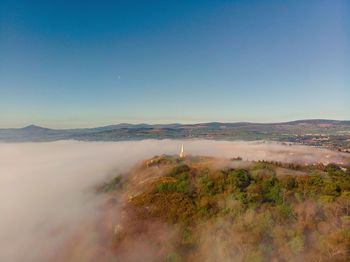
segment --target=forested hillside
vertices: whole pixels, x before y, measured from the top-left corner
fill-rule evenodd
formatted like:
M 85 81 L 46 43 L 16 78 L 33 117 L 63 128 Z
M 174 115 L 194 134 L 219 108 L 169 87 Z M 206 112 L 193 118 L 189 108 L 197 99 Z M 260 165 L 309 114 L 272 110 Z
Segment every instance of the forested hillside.
M 111 248 L 115 257 L 123 261 L 134 261 L 135 255 L 130 250 L 135 247 L 141 254 L 144 248 L 148 250 L 144 257 L 157 261 L 349 261 L 350 254 L 350 174 L 348 169 L 331 164 L 327 165 L 317 164 L 311 166 L 303 165 L 267 162 L 246 162 L 239 159 L 223 160 L 205 157 L 189 157 L 185 159 L 169 156 L 154 157 L 136 167 L 127 178 L 120 176 L 99 187 L 98 191 L 106 193 L 109 199 L 108 209 L 119 208 L 124 216 L 115 223 L 112 239 L 113 243 Z M 116 198 L 123 198 L 122 205 L 116 203 L 121 201 Z M 113 223 L 110 218 L 107 223 Z

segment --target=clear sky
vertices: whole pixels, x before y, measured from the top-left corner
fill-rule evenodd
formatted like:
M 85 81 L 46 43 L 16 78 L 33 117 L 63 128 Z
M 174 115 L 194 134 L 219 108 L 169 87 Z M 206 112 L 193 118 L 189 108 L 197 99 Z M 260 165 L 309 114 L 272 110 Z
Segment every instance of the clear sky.
M 223 121 L 227 122 L 244 121 L 271 122 L 311 118 L 350 119 L 350 1 L 345 0 L 235 1 L 172 1 L 168 0 L 158 1 L 67 1 L 0 0 L 0 127 L 13 127 L 35 124 L 51 127 L 73 127 L 96 126 L 123 122 L 138 123 L 155 123 Z

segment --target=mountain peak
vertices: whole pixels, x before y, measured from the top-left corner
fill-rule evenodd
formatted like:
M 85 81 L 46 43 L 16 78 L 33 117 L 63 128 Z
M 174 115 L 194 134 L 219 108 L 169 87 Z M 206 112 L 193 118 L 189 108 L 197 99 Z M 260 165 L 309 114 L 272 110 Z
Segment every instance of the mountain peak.
M 27 126 L 26 126 L 21 129 L 25 130 L 48 130 L 48 128 L 46 128 L 32 124 Z

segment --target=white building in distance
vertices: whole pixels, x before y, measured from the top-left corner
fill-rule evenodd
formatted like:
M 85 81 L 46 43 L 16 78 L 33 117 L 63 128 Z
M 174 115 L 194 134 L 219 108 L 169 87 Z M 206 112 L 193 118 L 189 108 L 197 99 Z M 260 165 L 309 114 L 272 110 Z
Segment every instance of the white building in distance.
M 184 146 L 182 143 L 181 150 L 179 156 L 181 158 L 185 158 Z

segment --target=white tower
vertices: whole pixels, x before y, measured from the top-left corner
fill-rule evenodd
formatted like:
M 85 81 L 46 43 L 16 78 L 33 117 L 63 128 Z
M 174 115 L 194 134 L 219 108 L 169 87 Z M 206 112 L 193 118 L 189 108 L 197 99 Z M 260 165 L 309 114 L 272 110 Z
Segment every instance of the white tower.
M 181 150 L 179 156 L 180 158 L 184 158 L 185 156 L 184 147 L 182 143 Z

